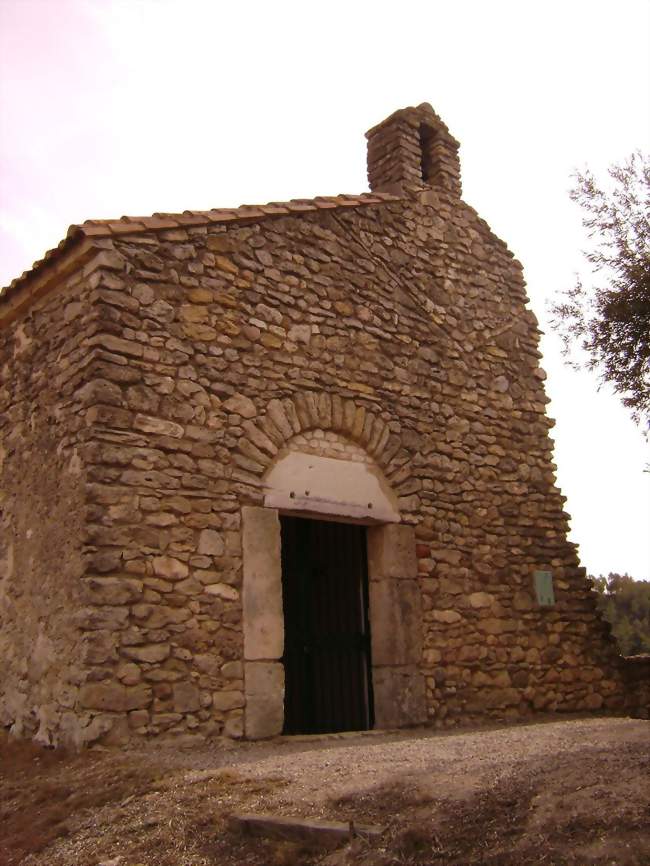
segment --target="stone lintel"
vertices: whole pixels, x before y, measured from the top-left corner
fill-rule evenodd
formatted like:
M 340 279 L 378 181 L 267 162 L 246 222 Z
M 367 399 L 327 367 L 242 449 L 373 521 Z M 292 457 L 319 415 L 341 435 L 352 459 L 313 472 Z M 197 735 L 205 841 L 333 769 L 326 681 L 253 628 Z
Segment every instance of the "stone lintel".
M 286 455 L 271 469 L 265 480 L 266 495 L 265 504 L 275 508 L 317 513 L 339 517 L 387 522 L 397 522 L 400 518 L 396 498 L 380 471 L 374 466 L 346 459 L 338 459 L 297 451 L 293 451 Z

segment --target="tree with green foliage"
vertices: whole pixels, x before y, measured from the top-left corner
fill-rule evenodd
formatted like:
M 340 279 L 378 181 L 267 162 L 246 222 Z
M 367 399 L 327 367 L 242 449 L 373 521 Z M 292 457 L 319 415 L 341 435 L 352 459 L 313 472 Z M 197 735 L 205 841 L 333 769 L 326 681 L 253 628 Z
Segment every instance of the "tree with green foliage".
M 582 209 L 584 227 L 593 246 L 584 253 L 593 273 L 587 285 L 578 277 L 575 287 L 562 293 L 560 301 L 551 306 L 552 326 L 562 337 L 565 353 L 573 367 L 584 366 L 599 373 L 601 381 L 610 383 L 637 422 L 643 421 L 650 429 L 650 158 L 637 151 L 623 165 L 614 165 L 609 169 L 610 189 L 604 189 L 589 170 L 574 174 L 575 184 L 569 195 Z M 576 348 L 583 349 L 584 357 L 573 353 Z
M 622 655 L 650 654 L 650 581 L 636 580 L 626 574 L 609 573 L 609 576 L 590 577 L 598 596 L 598 606 L 603 616 L 612 625 L 612 633 L 619 645 Z

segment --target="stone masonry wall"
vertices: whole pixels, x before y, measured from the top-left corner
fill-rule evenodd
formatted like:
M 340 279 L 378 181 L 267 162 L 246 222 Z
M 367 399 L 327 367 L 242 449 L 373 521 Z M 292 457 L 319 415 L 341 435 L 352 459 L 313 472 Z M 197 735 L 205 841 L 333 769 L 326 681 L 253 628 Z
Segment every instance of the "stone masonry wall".
M 0 677 L 0 722 L 18 735 L 33 736 L 47 745 L 60 736 L 76 742 L 81 727 L 91 722 L 76 714 L 78 689 L 83 677 L 81 634 L 77 625 L 83 603 L 81 577 L 84 572 L 85 501 L 83 452 L 86 435 L 82 387 L 87 355 L 82 343 L 92 331 L 93 311 L 89 286 L 81 272 L 60 289 L 0 333 L 0 655 L 3 673 Z
M 291 407 L 301 400 L 315 408 L 310 446 L 328 429 L 349 440 L 371 442 L 374 417 L 388 433 L 379 446 L 387 479 L 398 492 L 402 518 L 415 527 L 424 618 L 424 659 L 429 719 L 441 726 L 488 716 L 519 717 L 537 710 L 617 709 L 623 706 L 622 683 L 614 644 L 606 637 L 573 545 L 566 542 L 567 518 L 554 479 L 536 322 L 526 303 L 520 266 L 482 220 L 452 193 L 424 189 L 398 202 L 221 225 L 127 235 L 116 241 L 111 267 L 97 273 L 96 331 L 87 344 L 93 355 L 86 368 L 87 416 L 93 438 L 86 451 L 89 568 L 85 579 L 96 607 L 84 624 L 87 668 L 75 710 L 99 717 L 116 741 L 133 734 L 241 735 L 243 710 L 240 507 L 262 502 L 260 474 L 292 430 Z M 532 572 L 540 568 L 554 572 L 557 603 L 553 608 L 538 608 L 532 593 Z

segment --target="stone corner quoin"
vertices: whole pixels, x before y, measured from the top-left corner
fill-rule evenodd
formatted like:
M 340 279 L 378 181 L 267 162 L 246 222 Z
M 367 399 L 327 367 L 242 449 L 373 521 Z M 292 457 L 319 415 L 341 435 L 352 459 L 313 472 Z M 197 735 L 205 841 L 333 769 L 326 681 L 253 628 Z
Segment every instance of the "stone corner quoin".
M 202 218 L 142 221 L 87 241 L 77 262 L 74 243 L 52 255 L 0 297 L 0 725 L 48 744 L 122 743 L 137 737 L 262 737 L 282 732 L 284 690 L 280 510 L 366 524 L 376 727 L 423 723 L 444 727 L 488 718 L 519 719 L 539 711 L 636 710 L 647 700 L 647 668 L 630 673 L 597 613 L 590 587 L 567 535 L 568 519 L 555 479 L 535 316 L 528 310 L 520 264 L 461 197 L 457 143 L 429 105 L 400 110 L 367 134 L 371 196 L 304 202 Z M 534 579 L 537 572 L 551 573 L 555 603 L 540 606 Z

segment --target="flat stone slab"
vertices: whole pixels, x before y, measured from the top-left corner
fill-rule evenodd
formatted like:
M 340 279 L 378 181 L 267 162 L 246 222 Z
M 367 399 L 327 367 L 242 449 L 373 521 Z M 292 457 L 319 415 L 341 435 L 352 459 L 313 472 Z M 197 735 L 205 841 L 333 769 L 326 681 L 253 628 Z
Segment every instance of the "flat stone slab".
M 265 814 L 235 813 L 230 816 L 230 828 L 247 835 L 277 839 L 282 841 L 305 842 L 317 845 L 329 846 L 343 843 L 354 837 L 379 838 L 385 829 L 375 825 L 358 824 L 352 821 L 346 822 L 336 822 L 314 819 L 289 818 Z

